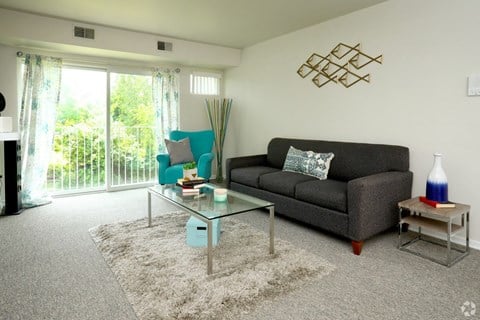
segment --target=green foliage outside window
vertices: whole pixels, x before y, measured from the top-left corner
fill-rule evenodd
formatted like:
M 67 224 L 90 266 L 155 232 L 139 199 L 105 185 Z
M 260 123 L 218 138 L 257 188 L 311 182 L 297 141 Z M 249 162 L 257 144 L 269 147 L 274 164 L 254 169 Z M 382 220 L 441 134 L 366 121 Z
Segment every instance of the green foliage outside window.
M 112 170 L 112 184 L 117 185 L 147 181 L 151 180 L 152 174 L 156 175 L 156 156 L 158 147 L 155 140 L 154 121 L 155 115 L 152 100 L 151 77 L 115 74 L 115 82 L 112 87 L 110 99 L 111 156 Z M 63 99 L 57 110 L 56 132 L 54 140 L 54 153 L 50 163 L 47 186 L 51 190 L 64 190 L 101 187 L 105 186 L 106 158 L 105 160 L 106 136 L 104 127 L 105 119 L 104 112 L 98 112 L 100 108 L 69 99 L 67 94 L 67 99 Z

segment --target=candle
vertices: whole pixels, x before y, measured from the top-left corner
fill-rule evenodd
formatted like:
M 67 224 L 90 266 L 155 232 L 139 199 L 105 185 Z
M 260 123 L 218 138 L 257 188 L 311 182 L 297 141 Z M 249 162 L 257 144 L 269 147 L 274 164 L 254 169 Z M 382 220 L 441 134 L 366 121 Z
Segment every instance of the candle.
M 228 190 L 223 188 L 219 188 L 214 190 L 214 201 L 221 202 L 222 202 L 227 200 L 227 196 Z

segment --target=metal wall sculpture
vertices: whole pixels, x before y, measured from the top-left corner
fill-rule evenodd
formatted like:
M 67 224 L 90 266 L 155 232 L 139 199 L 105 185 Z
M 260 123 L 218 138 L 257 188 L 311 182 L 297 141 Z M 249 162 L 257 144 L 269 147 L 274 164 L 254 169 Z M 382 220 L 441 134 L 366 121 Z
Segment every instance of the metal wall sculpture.
M 339 83 L 348 88 L 360 81 L 370 82 L 370 73 L 360 75 L 357 70 L 361 69 L 372 62 L 382 64 L 382 54 L 376 57 L 372 57 L 362 52 L 361 53 L 360 43 L 352 47 L 343 43 L 339 43 L 328 55 L 324 56 L 314 53 L 309 57 L 305 63 L 301 65 L 297 72 L 303 79 L 311 74 L 315 74 L 312 80 L 319 88 L 330 82 Z

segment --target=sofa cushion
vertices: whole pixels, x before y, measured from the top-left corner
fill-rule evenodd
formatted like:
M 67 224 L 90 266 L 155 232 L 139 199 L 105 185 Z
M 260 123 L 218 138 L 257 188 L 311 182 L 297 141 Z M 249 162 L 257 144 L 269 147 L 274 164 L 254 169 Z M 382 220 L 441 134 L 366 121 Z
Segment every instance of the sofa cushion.
M 283 168 L 284 171 L 296 172 L 301 173 L 315 177 L 321 180 L 327 179 L 327 176 L 330 165 L 330 161 L 333 159 L 334 155 L 333 153 L 316 153 L 312 151 L 303 151 L 290 146 L 289 150 L 286 157 Z
M 265 174 L 280 171 L 280 170 L 275 168 L 263 166 L 253 166 L 249 167 L 236 168 L 231 170 L 231 181 L 258 188 L 259 188 L 259 177 Z
M 314 177 L 298 173 L 285 171 L 281 171 L 277 172 L 269 173 L 260 176 L 259 184 L 260 188 L 268 191 L 292 197 L 294 197 L 295 193 L 295 189 L 296 185 L 302 182 L 310 181 L 315 180 L 319 180 Z
M 295 199 L 307 202 L 327 208 L 347 213 L 347 182 L 329 179 L 326 180 L 319 180 L 309 181 L 297 184 L 296 188 Z

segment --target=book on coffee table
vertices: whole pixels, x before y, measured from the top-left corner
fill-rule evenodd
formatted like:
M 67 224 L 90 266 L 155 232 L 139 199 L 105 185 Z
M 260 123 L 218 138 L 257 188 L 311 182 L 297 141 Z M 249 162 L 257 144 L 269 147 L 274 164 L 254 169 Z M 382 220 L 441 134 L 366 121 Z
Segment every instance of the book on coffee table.
M 198 195 L 200 194 L 200 190 L 199 189 L 187 188 L 183 188 L 182 191 L 182 195 Z
M 200 178 L 193 180 L 178 179 L 176 185 L 177 185 L 183 188 L 192 188 L 197 185 L 206 183 L 206 179 Z

